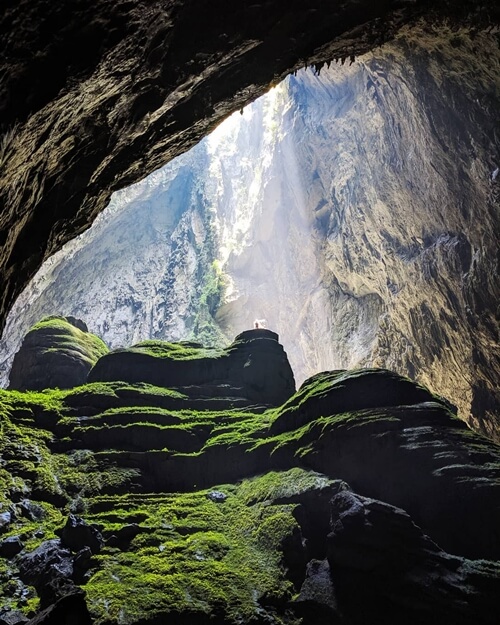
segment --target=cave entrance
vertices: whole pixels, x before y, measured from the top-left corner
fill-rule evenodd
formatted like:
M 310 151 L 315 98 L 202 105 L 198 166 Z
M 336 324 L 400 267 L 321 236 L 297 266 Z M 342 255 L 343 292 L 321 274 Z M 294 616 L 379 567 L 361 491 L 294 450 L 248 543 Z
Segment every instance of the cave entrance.
M 466 416 L 474 399 L 474 388 L 493 388 L 496 374 L 487 345 L 493 342 L 496 287 L 493 281 L 497 226 L 491 204 L 498 201 L 492 176 L 495 166 L 498 75 L 493 73 L 492 53 L 499 54 L 488 35 L 475 38 L 442 31 L 387 45 L 349 64 L 299 71 L 240 113 L 235 113 L 198 145 L 136 185 L 115 194 L 107 210 L 96 221 L 93 227 L 47 262 L 13 308 L 4 333 L 3 353 L 11 356 L 28 327 L 44 315 L 55 313 L 80 317 L 114 348 L 148 338 L 197 340 L 209 344 L 227 344 L 234 335 L 264 318 L 266 326 L 279 332 L 298 382 L 319 370 L 363 366 L 384 366 L 418 379 L 454 399 Z

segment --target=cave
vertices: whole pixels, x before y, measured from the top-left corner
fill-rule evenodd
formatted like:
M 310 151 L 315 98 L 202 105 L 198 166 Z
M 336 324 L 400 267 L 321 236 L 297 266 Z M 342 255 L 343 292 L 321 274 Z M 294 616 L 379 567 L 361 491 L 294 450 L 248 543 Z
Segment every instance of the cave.
M 30 310 L 29 297 L 7 314 L 42 263 L 90 226 L 112 197 L 179 156 L 183 163 L 231 113 L 245 119 L 243 107 L 268 91 L 294 98 L 295 113 L 277 109 L 276 123 L 285 123 L 300 156 L 276 167 L 260 189 L 269 205 L 293 206 L 294 180 L 301 178 L 308 223 L 276 209 L 273 223 L 287 219 L 296 229 L 292 278 L 303 270 L 313 287 L 302 317 L 292 305 L 281 317 L 271 315 L 271 329 L 246 330 L 252 317 L 267 311 L 242 311 L 248 300 L 221 301 L 218 279 L 251 265 L 257 278 L 265 255 L 276 264 L 264 243 L 259 263 L 249 256 L 219 258 L 204 240 L 203 311 L 186 312 L 175 343 L 164 343 L 161 327 L 133 347 L 111 351 L 72 314 L 38 322 L 27 335 L 20 351 L 28 355 L 11 390 L 1 391 L 4 496 L 0 505 L 0 582 L 5 601 L 0 623 L 281 623 L 294 624 L 406 622 L 494 623 L 499 580 L 498 491 L 499 438 L 498 271 L 500 13 L 494 2 L 349 2 L 336 5 L 273 1 L 228 7 L 224 2 L 102 2 L 9 3 L 0 21 L 2 40 L 0 277 L 3 350 L 18 317 Z M 175 201 L 191 183 L 189 167 L 178 166 L 171 220 L 175 220 Z M 204 324 L 211 347 L 193 342 L 189 330 Z M 292 360 L 302 358 L 296 394 L 293 373 L 275 330 Z M 313 280 L 307 274 L 308 258 L 321 258 Z M 140 305 L 126 292 L 121 303 L 132 310 Z M 25 392 L 38 374 L 43 392 Z M 287 333 L 286 316 L 295 316 L 294 332 Z M 166 324 L 176 309 L 161 312 Z M 241 325 L 230 322 L 237 307 Z M 246 175 L 240 167 L 228 179 Z

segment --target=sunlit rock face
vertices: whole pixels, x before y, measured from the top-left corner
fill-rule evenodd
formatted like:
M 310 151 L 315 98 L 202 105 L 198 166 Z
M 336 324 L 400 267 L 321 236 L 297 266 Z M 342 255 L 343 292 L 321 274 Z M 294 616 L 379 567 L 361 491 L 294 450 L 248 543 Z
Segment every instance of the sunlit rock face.
M 278 330 L 299 383 L 318 370 L 372 365 L 388 367 L 424 382 L 456 403 L 462 416 L 487 433 L 494 436 L 496 402 L 493 391 L 498 381 L 496 306 L 498 291 L 495 259 L 497 251 L 499 178 L 492 180 L 499 158 L 495 127 L 499 112 L 500 58 L 497 36 L 484 34 L 471 39 L 463 33 L 435 34 L 416 32 L 358 60 L 354 65 L 298 73 L 240 114 L 236 114 L 197 147 L 135 187 L 120 193 L 96 226 L 46 267 L 22 297 L 7 323 L 5 352 L 10 352 L 30 324 L 49 313 L 78 315 L 113 348 L 145 338 L 198 338 L 219 345 L 263 317 L 269 327 Z

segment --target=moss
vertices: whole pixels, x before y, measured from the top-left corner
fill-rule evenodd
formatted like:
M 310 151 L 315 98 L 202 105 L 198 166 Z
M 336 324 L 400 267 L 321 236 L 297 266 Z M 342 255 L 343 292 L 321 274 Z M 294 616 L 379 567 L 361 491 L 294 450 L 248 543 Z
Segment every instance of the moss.
M 271 505 L 267 502 L 248 503 L 248 492 L 265 490 L 268 486 L 260 486 L 259 481 L 266 478 L 256 478 L 239 486 L 221 486 L 216 488 L 228 496 L 222 504 L 211 501 L 207 491 L 166 496 L 149 501 L 147 497 L 116 498 L 113 517 L 120 513 L 126 523 L 128 507 L 146 514 L 143 526 L 152 530 L 135 537 L 127 552 L 104 550 L 98 559 L 102 568 L 93 575 L 86 587 L 90 608 L 97 624 L 113 619 L 129 622 L 140 616 L 143 620 L 173 617 L 180 614 L 220 614 L 220 622 L 237 623 L 248 622 L 265 612 L 284 612 L 293 592 L 292 584 L 286 579 L 280 546 L 297 526 L 293 515 L 294 505 Z M 117 525 L 109 525 L 107 513 L 96 513 L 91 520 L 114 530 Z M 287 474 L 272 476 L 276 484 L 291 479 Z M 276 485 L 277 492 L 287 487 Z
M 58 343 L 54 347 L 50 347 L 44 350 L 46 353 L 55 352 L 75 352 L 80 354 L 84 360 L 93 365 L 102 355 L 106 354 L 109 350 L 103 340 L 93 333 L 83 331 L 69 323 L 64 317 L 51 316 L 43 319 L 32 327 L 27 336 L 28 341 L 30 335 L 40 332 L 47 333 L 54 337 Z
M 116 382 L 97 382 L 91 383 L 65 391 L 61 391 L 61 399 L 64 409 L 71 411 L 80 408 L 85 408 L 87 416 L 90 412 L 86 409 L 92 409 L 94 414 L 113 408 L 126 408 L 142 406 L 180 408 L 183 400 L 187 400 L 187 396 L 175 390 L 159 387 L 146 383 L 138 383 L 132 384 L 118 381 Z
M 291 498 L 299 493 L 311 490 L 322 489 L 330 484 L 331 480 L 323 475 L 312 471 L 308 471 L 297 467 L 284 472 L 279 472 L 271 471 L 262 476 L 257 479 L 243 481 L 239 489 L 239 495 L 247 504 Z
M 215 348 L 196 347 L 190 342 L 183 342 L 173 343 L 155 340 L 146 340 L 134 345 L 125 351 L 134 351 L 147 354 L 154 357 L 179 361 L 205 359 L 208 358 L 218 358 L 224 355 L 223 350 L 213 349 Z
M 63 412 L 63 402 L 64 392 L 57 389 L 51 389 L 39 392 L 33 391 L 24 392 L 13 390 L 6 390 L 0 389 L 0 416 L 6 414 L 14 419 L 28 415 L 31 419 L 44 412 L 49 415 L 60 416 Z
M 143 492 L 176 484 L 174 489 L 196 489 L 200 485 L 245 476 L 264 467 L 279 468 L 314 460 L 323 452 L 335 454 L 337 442 L 346 433 L 356 442 L 401 428 L 413 419 L 434 422 L 444 410 L 426 407 L 426 414 L 419 415 L 416 407 L 379 408 L 329 414 L 313 400 L 331 389 L 331 379 L 326 374 L 305 385 L 286 405 L 286 410 L 306 412 L 306 423 L 286 420 L 286 431 L 272 431 L 276 417 L 285 413 L 283 407 L 257 414 L 249 410 L 192 410 L 189 398 L 178 392 L 145 384 L 93 383 L 72 390 L 37 393 L 0 392 L 0 438 L 2 461 L 0 468 L 0 506 L 11 507 L 14 492 L 44 499 L 42 518 L 33 521 L 20 515 L 4 535 L 21 534 L 29 551 L 53 536 L 70 509 L 99 524 L 108 537 L 129 523 L 138 523 L 142 531 L 122 549 L 107 545 L 94 561 L 90 581 L 84 586 L 96 624 L 153 620 L 186 624 L 192 622 L 247 623 L 283 620 L 294 591 L 286 576 L 282 550 L 283 541 L 298 534 L 294 513 L 302 492 L 320 491 L 332 483 L 326 476 L 297 468 L 284 472 L 274 471 L 238 484 L 214 487 L 228 497 L 220 504 L 209 499 L 210 490 L 168 494 Z M 446 430 L 452 444 L 472 450 L 472 460 L 484 466 L 472 476 L 477 484 L 497 468 L 490 462 L 493 446 L 466 430 L 453 427 Z M 441 470 L 468 479 L 466 460 Z M 0 570 L 0 593 L 15 573 Z M 197 439 L 192 451 L 186 451 L 183 440 Z M 144 451 L 127 451 L 126 441 L 133 441 L 136 448 Z M 45 533 L 41 539 L 34 535 L 41 528 Z M 90 447 L 91 437 L 96 451 L 77 447 Z M 197 350 L 196 345 L 187 345 L 182 349 Z M 137 447 L 140 435 L 148 439 Z M 169 450 L 149 451 L 161 445 Z M 446 414 L 441 423 L 450 425 Z M 294 620 L 287 614 L 287 625 Z

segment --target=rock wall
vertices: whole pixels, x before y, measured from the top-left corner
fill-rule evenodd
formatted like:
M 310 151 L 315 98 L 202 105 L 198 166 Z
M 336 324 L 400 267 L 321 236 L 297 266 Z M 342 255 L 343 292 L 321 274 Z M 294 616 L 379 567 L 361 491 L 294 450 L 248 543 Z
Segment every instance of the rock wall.
M 388 367 L 437 388 L 459 407 L 461 416 L 491 436 L 498 432 L 496 388 L 499 374 L 496 315 L 499 183 L 492 175 L 500 161 L 497 129 L 500 56 L 497 36 L 419 29 L 352 64 L 299 72 L 248 108 L 230 118 L 197 147 L 141 183 L 117 195 L 97 226 L 68 246 L 68 251 L 50 262 L 19 301 L 8 322 L 2 349 L 11 353 L 27 328 L 45 313 L 81 315 L 113 348 L 146 338 L 199 339 L 220 345 L 261 317 L 280 332 L 298 382 L 319 370 L 374 365 Z
M 454 21 L 469 20 L 482 27 L 499 20 L 495 0 L 487 0 L 478 11 L 474 0 L 461 0 L 460 7 L 448 0 L 437 0 L 430 8 L 425 0 L 408 3 L 389 3 L 384 0 L 351 0 L 338 5 L 311 0 L 305 8 L 301 1 L 277 0 L 261 3 L 232 5 L 229 12 L 225 0 L 179 0 L 145 5 L 141 0 L 99 0 L 91 5 L 83 1 L 50 3 L 45 0 L 8 1 L 0 16 L 0 71 L 2 78 L 0 89 L 1 136 L 0 223 L 0 328 L 15 299 L 45 259 L 87 228 L 109 201 L 110 193 L 137 181 L 194 145 L 227 115 L 251 101 L 303 64 L 361 54 L 389 38 L 403 26 L 425 14 L 431 21 L 448 16 Z

